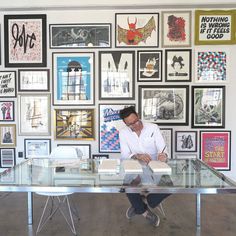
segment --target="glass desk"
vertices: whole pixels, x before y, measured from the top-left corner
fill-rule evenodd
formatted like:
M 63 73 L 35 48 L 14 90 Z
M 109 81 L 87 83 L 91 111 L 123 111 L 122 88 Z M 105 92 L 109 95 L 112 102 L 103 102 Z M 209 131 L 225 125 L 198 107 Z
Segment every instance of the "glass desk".
M 83 160 L 75 159 L 62 159 L 37 158 L 33 159 L 29 159 L 0 174 L 0 191 L 13 192 L 28 192 L 28 225 L 33 223 L 32 207 L 33 203 L 32 192 L 78 192 L 109 193 L 185 193 L 196 194 L 196 224 L 199 232 L 200 226 L 201 194 L 236 193 L 236 183 L 223 175 L 198 159 L 169 159 L 168 164 L 172 170 L 169 174 L 165 173 L 159 174 L 153 173 L 149 166 L 143 165 L 143 173 L 139 174 L 125 174 L 122 165 L 117 165 L 116 173 L 108 173 L 102 174 L 97 172 L 98 160 L 87 159 Z M 139 181 L 134 181 L 139 176 Z

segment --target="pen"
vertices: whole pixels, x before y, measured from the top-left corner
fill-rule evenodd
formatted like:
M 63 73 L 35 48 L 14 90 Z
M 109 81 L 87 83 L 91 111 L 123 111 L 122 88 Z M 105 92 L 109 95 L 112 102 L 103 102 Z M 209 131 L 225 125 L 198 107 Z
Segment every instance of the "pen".
M 165 151 L 166 147 L 166 145 L 165 145 L 161 153 L 163 153 Z
M 154 131 L 151 135 L 152 138 L 154 133 Z

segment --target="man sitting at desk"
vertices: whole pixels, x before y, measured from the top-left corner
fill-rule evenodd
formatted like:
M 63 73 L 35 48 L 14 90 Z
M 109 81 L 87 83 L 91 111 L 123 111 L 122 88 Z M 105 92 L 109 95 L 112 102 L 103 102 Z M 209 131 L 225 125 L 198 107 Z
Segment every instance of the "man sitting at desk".
M 166 145 L 163 138 L 159 128 L 156 124 L 149 123 L 145 123 L 140 120 L 138 115 L 133 106 L 130 106 L 120 110 L 120 117 L 126 125 L 126 127 L 120 131 L 119 136 L 120 136 L 121 158 L 122 160 L 127 159 L 135 159 L 147 163 L 152 160 L 167 161 Z M 159 226 L 160 220 L 159 216 L 152 211 L 151 208 L 155 208 L 160 204 L 162 200 L 166 198 L 170 194 L 149 194 L 146 196 L 147 204 L 143 201 L 143 196 L 138 193 L 128 193 L 127 196 L 131 204 L 126 213 L 126 217 L 130 219 L 137 214 L 140 215 L 142 214 L 151 224 L 155 226 Z

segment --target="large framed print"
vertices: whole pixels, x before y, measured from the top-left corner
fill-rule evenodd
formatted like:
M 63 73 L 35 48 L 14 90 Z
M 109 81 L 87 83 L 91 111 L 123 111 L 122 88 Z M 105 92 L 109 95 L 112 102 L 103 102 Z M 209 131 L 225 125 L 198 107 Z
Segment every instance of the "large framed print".
M 10 122 L 15 120 L 15 108 L 14 101 L 0 101 L 0 122 Z
M 228 44 L 232 44 L 236 42 L 235 26 L 236 18 L 235 20 L 236 15 L 234 10 L 211 10 L 207 11 L 203 10 L 196 10 L 195 13 L 195 44 L 198 45 L 207 45 L 211 44 L 213 45 Z
M 143 81 L 150 82 L 155 82 L 162 81 L 162 52 L 161 50 L 149 51 L 138 51 L 137 55 L 138 59 L 137 58 L 138 63 L 138 67 L 137 80 L 141 82 Z
M 24 139 L 24 143 L 25 157 L 26 159 L 31 158 L 40 158 L 49 157 L 49 156 L 51 152 L 51 139 Z
M 95 126 L 94 109 L 56 109 L 55 112 L 55 119 L 56 117 L 55 126 L 55 138 L 58 139 L 63 139 L 68 140 L 66 139 L 79 140 L 94 140 L 95 138 Z
M 34 14 L 30 15 L 26 14 L 20 15 L 4 15 L 4 21 L 5 43 L 5 67 L 45 67 L 47 63 L 46 56 L 47 41 L 46 32 L 46 14 Z
M 192 78 L 192 50 L 190 49 L 175 49 L 171 50 L 165 50 L 165 81 L 168 82 L 191 82 Z
M 49 76 L 49 69 L 38 69 L 30 70 L 31 69 L 24 70 L 20 70 L 22 69 L 18 70 L 18 91 L 21 92 L 33 92 L 31 91 L 40 92 L 48 92 L 49 90 L 49 83 L 50 85 Z
M 94 105 L 94 83 L 95 79 L 94 74 L 94 52 L 79 52 L 77 53 L 73 52 L 57 53 L 57 52 L 52 54 L 53 60 L 53 105 Z
M 115 42 L 116 47 L 159 47 L 159 13 L 116 13 L 115 16 Z
M 91 157 L 91 144 L 57 144 L 57 146 L 68 146 L 76 148 L 77 153 L 79 158 L 82 159 L 90 159 Z
M 231 131 L 226 130 L 224 131 L 200 131 L 200 141 L 201 145 L 200 158 L 210 166 L 214 168 L 219 170 L 226 171 L 231 169 Z
M 3 147 L 15 147 L 16 145 L 16 125 L 14 124 L 1 124 L 0 127 L 0 146 Z
M 197 131 L 175 131 L 175 152 L 196 152 L 197 150 Z
M 16 162 L 15 152 L 15 148 L 0 148 L 0 167 L 3 168 L 9 168 L 14 167 L 14 166 Z
M 162 47 L 190 47 L 191 45 L 191 11 L 163 11 L 162 14 Z
M 16 71 L 0 71 L 0 98 L 11 98 L 16 97 Z
M 135 66 L 135 51 L 99 51 L 99 86 L 100 84 L 99 91 L 99 99 L 103 100 L 108 99 L 121 100 L 134 99 L 135 91 L 135 72 L 134 74 Z
M 18 101 L 19 109 L 18 107 L 19 115 L 19 135 L 39 136 L 46 135 L 50 135 L 51 128 L 50 123 L 50 116 L 51 118 L 50 109 L 50 94 L 22 94 L 17 96 L 19 97 Z
M 195 54 L 196 70 L 195 81 L 201 83 L 224 83 L 228 81 L 228 68 L 230 68 L 229 50 L 225 48 L 221 47 L 221 48 L 216 50 L 215 48 L 201 49 L 199 47 Z
M 179 85 L 155 86 L 144 85 L 139 87 L 139 111 L 141 115 L 141 119 L 145 121 L 150 122 L 156 123 L 159 125 L 188 125 L 188 117 L 189 111 L 188 113 L 189 105 L 189 86 Z
M 224 128 L 225 126 L 225 86 L 192 86 L 192 128 Z
M 111 23 L 102 24 L 104 23 L 98 23 L 94 24 L 90 23 L 91 24 L 50 24 L 49 26 L 50 48 L 57 49 L 80 48 L 111 48 Z
M 173 158 L 173 149 L 172 151 L 173 143 L 173 129 L 171 128 L 160 128 L 161 133 L 164 139 L 166 146 L 166 150 L 168 154 L 168 158 Z
M 133 104 L 100 104 L 99 107 L 99 152 L 101 152 L 108 153 L 106 152 L 116 153 L 120 152 L 119 130 L 123 128 L 125 125 L 123 121 L 120 117 L 119 114 L 120 110 L 126 107 L 133 106 L 135 105 Z

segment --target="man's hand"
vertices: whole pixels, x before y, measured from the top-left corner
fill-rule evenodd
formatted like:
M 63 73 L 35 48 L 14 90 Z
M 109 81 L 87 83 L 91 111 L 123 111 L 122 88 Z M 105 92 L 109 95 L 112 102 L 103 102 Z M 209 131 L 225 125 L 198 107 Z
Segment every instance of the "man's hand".
M 167 160 L 168 158 L 166 153 L 159 153 L 157 159 L 158 160 L 163 162 L 167 162 Z
M 145 162 L 147 165 L 151 160 L 151 156 L 148 154 L 137 154 L 135 155 L 137 160 Z

